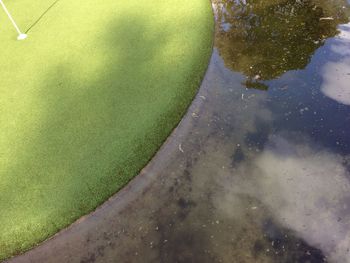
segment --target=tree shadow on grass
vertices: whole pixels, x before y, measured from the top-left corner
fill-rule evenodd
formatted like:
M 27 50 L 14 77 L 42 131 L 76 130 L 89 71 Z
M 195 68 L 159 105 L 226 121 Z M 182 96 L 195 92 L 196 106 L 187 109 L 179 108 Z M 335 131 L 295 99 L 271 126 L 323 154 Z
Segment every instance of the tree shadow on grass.
M 182 78 L 176 61 L 168 61 L 160 54 L 168 48 L 171 38 L 169 25 L 161 26 L 145 16 L 134 15 L 129 13 L 114 21 L 107 29 L 104 38 L 96 41 L 103 44 L 105 54 L 102 68 L 92 76 L 76 75 L 75 69 L 62 63 L 53 67 L 43 82 L 39 94 L 40 108 L 43 114 L 36 124 L 37 129 L 24 140 L 24 151 L 16 153 L 16 159 L 5 172 L 11 180 L 3 181 L 0 193 L 1 223 L 4 228 L 0 237 L 0 258 L 18 253 L 45 239 L 95 208 L 129 181 L 146 164 L 180 119 L 197 88 L 199 83 L 199 77 L 190 73 Z M 90 54 L 85 54 L 95 60 L 93 49 Z M 193 83 L 192 77 L 197 77 L 198 83 Z

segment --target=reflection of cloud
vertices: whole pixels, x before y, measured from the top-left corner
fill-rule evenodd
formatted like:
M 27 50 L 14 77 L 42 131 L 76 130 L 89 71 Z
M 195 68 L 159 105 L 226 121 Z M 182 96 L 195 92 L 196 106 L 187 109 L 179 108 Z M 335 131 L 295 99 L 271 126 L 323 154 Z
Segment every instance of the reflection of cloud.
M 255 195 L 270 208 L 280 222 L 295 231 L 309 243 L 320 248 L 331 256 L 337 262 L 350 262 L 350 252 L 345 249 L 350 248 L 349 210 L 346 206 L 346 200 L 350 201 L 350 190 L 349 175 L 342 163 L 343 157 L 324 151 L 315 152 L 307 146 L 296 146 L 280 138 L 275 138 L 269 142 L 274 144 L 262 154 L 255 162 L 258 172 L 256 178 L 260 191 Z
M 236 200 L 236 205 L 239 194 L 246 194 L 260 201 L 273 214 L 273 218 L 285 227 L 294 231 L 302 238 L 311 245 L 319 248 L 335 262 L 350 262 L 350 217 L 350 207 L 346 207 L 350 200 L 350 174 L 343 165 L 344 157 L 322 150 L 316 151 L 306 144 L 295 145 L 280 137 L 275 136 L 269 140 L 263 153 L 258 156 L 253 162 L 243 163 L 240 169 L 240 177 L 234 176 L 229 179 L 234 182 L 224 182 L 224 198 L 220 201 L 226 201 L 227 205 L 221 207 L 230 210 L 228 200 Z M 237 209 L 233 213 L 238 213 Z
M 350 24 L 345 24 L 339 26 L 340 33 L 336 39 L 337 40 L 336 43 L 331 46 L 331 49 L 334 53 L 339 54 L 345 56 L 350 56 L 350 50 L 349 46 L 350 42 Z
M 349 58 L 338 61 L 340 62 L 330 62 L 325 65 L 323 69 L 323 77 L 324 79 L 321 88 L 322 92 L 327 96 L 336 101 L 343 104 L 350 105 L 350 58 Z
M 321 91 L 327 96 L 336 101 L 343 104 L 350 105 L 350 24 L 345 25 L 341 25 L 339 28 L 341 32 L 335 43 L 331 47 L 331 51 L 337 55 L 343 56 L 339 61 L 335 62 L 330 62 L 326 63 L 322 70 L 323 78 L 323 82 L 321 87 Z

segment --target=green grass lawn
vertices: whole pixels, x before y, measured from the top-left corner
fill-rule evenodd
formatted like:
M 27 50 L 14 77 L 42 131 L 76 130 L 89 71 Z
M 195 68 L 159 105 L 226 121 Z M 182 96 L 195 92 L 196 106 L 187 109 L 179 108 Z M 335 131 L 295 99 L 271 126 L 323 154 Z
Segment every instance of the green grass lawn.
M 169 0 L 155 1 L 150 0 L 58 1 L 35 26 L 31 26 L 55 0 L 3 0 L 24 32 L 29 28 L 28 40 L 16 41 L 16 33 L 0 8 L 0 235 L 0 259 L 22 252 L 47 238 L 95 208 L 123 186 L 144 167 L 180 120 L 196 92 L 206 69 L 211 52 L 213 29 L 213 20 L 209 0 Z

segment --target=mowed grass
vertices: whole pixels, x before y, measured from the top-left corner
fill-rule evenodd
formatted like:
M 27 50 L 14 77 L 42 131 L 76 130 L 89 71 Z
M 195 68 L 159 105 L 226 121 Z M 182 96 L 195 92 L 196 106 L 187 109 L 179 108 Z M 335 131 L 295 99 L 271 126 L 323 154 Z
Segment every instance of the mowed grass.
M 3 0 L 24 32 L 30 27 L 26 41 L 17 41 L 15 31 L 0 8 L 0 212 L 0 260 L 25 251 L 94 209 L 123 186 L 145 166 L 179 121 L 196 93 L 206 69 L 211 52 L 213 29 L 213 19 L 209 0 L 174 0 L 78 1 L 60 0 L 31 28 L 34 23 L 54 1 Z

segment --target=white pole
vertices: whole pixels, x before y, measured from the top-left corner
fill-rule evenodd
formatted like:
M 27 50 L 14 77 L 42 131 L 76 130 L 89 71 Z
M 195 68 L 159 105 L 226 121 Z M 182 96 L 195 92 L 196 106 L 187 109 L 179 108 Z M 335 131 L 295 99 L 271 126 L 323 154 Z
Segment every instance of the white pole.
M 18 35 L 17 39 L 20 40 L 24 40 L 27 36 L 27 35 L 21 32 L 16 23 L 7 9 L 5 5 L 2 0 L 0 0 L 0 3 L 2 7 L 12 23 L 18 33 Z

